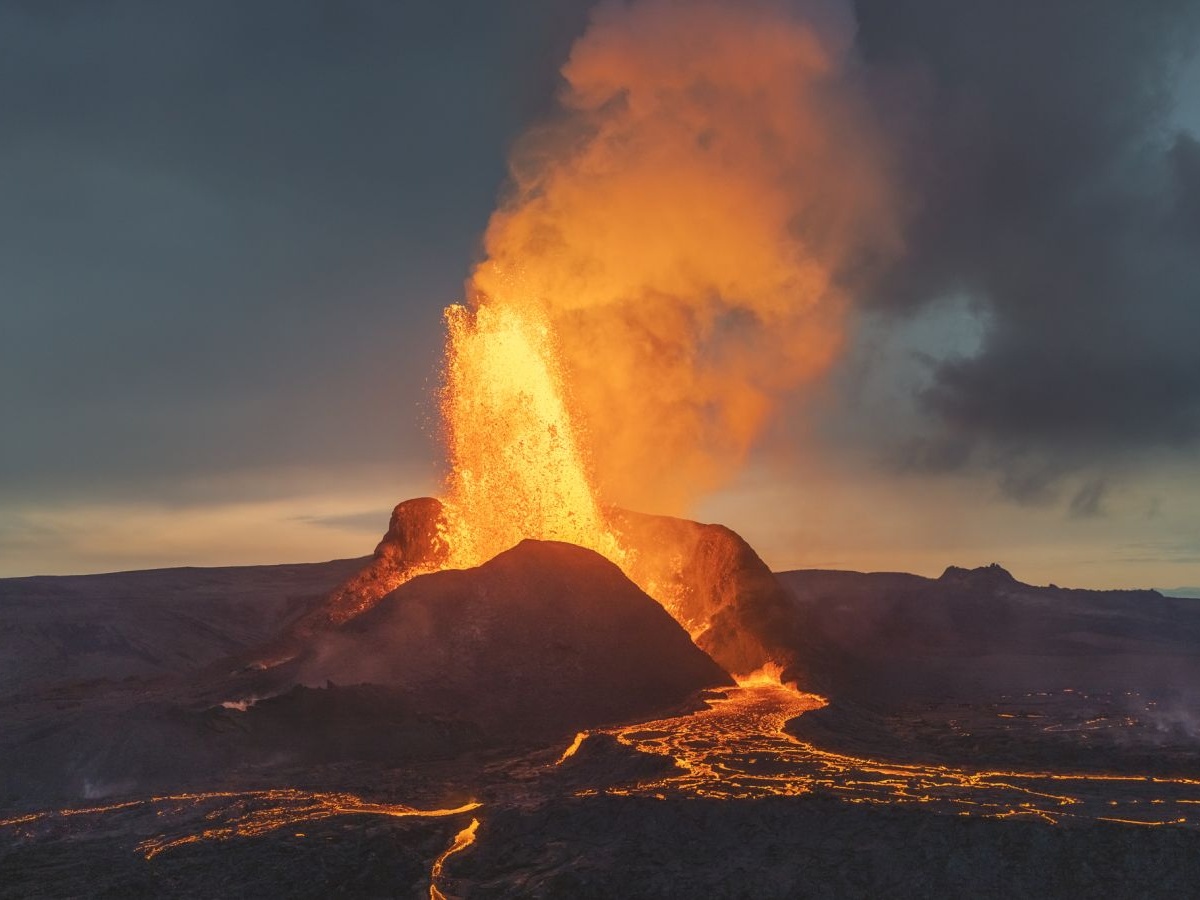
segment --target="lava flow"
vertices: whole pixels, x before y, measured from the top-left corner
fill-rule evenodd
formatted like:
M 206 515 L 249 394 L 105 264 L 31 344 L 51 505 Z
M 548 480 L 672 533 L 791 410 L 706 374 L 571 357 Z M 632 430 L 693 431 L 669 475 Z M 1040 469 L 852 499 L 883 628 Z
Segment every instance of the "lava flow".
M 430 900 L 447 900 L 446 896 L 437 886 L 437 881 L 442 877 L 446 860 L 451 856 L 462 851 L 474 843 L 477 830 L 480 824 L 478 818 L 473 818 L 469 825 L 456 834 L 450 846 L 440 855 L 435 860 L 431 869 L 431 881 L 429 890 Z
M 1200 802 L 1200 779 L 1007 771 L 973 771 L 937 765 L 897 764 L 823 751 L 786 733 L 785 722 L 827 703 L 823 698 L 779 684 L 768 671 L 741 680 L 740 685 L 695 714 L 648 722 L 607 731 L 624 744 L 640 751 L 672 757 L 680 768 L 678 774 L 606 791 L 614 795 L 666 797 L 684 795 L 730 800 L 823 793 L 853 803 L 920 804 L 939 812 L 996 817 L 1031 816 L 1055 824 L 1074 818 L 1148 825 L 1200 825 L 1195 809 Z M 580 734 L 558 762 L 574 756 L 587 736 Z
M 0 827 L 10 827 L 27 832 L 65 827 L 85 819 L 152 812 L 157 823 L 178 822 L 174 828 L 141 841 L 136 848 L 148 861 L 166 851 L 189 844 L 255 837 L 284 828 L 345 816 L 375 816 L 395 818 L 440 818 L 461 815 L 478 808 L 481 804 L 472 801 L 453 808 L 420 809 L 405 805 L 367 801 L 353 794 L 341 792 L 310 792 L 293 789 L 198 792 L 163 795 L 99 806 L 37 812 L 0 821 Z M 197 815 L 202 816 L 203 826 L 196 827 Z

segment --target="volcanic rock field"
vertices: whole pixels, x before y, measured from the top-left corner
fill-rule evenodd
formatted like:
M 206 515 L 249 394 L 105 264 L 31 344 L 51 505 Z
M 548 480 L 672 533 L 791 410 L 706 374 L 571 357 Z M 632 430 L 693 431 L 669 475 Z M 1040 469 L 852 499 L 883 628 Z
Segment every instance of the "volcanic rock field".
M 771 573 L 747 544 L 727 528 L 615 511 L 626 540 L 673 549 L 638 580 L 668 587 L 671 613 L 599 554 L 565 543 L 525 541 L 475 569 L 434 571 L 436 500 L 401 503 L 373 557 L 320 564 L 2 579 L 0 595 L 0 896 L 753 897 L 836 896 L 1187 896 L 1200 880 L 1200 601 L 1145 592 L 1095 592 L 1023 585 L 998 566 L 948 570 L 940 577 L 817 571 Z

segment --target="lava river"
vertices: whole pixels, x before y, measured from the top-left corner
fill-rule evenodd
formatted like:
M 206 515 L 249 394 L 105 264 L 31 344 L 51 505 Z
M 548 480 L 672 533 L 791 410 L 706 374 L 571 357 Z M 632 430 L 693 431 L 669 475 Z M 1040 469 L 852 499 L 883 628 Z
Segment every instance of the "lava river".
M 823 793 L 854 803 L 921 804 L 937 812 L 998 817 L 1028 816 L 1058 824 L 1072 818 L 1123 822 L 1135 825 L 1200 825 L 1200 780 L 1141 776 L 1002 771 L 974 771 L 937 765 L 895 764 L 824 751 L 784 732 L 786 721 L 825 704 L 823 698 L 759 680 L 730 690 L 696 713 L 614 729 L 608 732 L 630 748 L 674 758 L 680 771 L 660 779 L 608 789 L 609 794 L 662 797 L 685 795 L 731 800 Z M 559 761 L 567 760 L 583 742 L 580 735 Z
M 673 759 L 678 765 L 669 775 L 597 789 L 584 787 L 575 792 L 581 800 L 601 794 L 664 799 L 694 797 L 731 801 L 820 794 L 859 804 L 920 805 L 936 813 L 994 817 L 1031 817 L 1057 825 L 1073 820 L 1111 821 L 1137 825 L 1195 827 L 1200 823 L 1200 779 L 1046 772 L 974 771 L 937 765 L 896 764 L 823 751 L 786 733 L 787 721 L 825 704 L 825 699 L 758 678 L 716 695 L 698 712 L 605 730 L 628 748 Z M 85 833 L 133 815 L 142 837 L 134 849 L 149 861 L 187 845 L 237 840 L 347 817 L 434 819 L 475 815 L 433 862 L 427 882 L 431 898 L 452 897 L 437 885 L 454 878 L 444 871 L 451 859 L 477 841 L 501 838 L 486 835 L 488 813 L 512 803 L 539 805 L 541 776 L 558 768 L 539 753 L 517 764 L 524 777 L 502 776 L 484 791 L 485 800 L 437 809 L 368 801 L 349 793 L 315 793 L 291 789 L 179 794 L 113 803 L 109 805 L 32 813 L 0 821 L 0 831 L 17 840 L 36 840 Z M 582 733 L 557 759 L 557 766 L 567 763 L 587 745 L 588 733 Z M 586 780 L 587 762 L 578 773 Z

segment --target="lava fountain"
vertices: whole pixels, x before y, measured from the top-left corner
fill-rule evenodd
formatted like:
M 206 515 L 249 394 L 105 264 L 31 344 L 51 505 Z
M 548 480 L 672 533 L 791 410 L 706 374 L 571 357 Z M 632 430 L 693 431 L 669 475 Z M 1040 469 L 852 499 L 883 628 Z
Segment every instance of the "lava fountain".
M 449 466 L 442 531 L 448 567 L 476 566 L 525 538 L 568 541 L 600 552 L 669 608 L 670 601 L 645 573 L 656 550 L 630 541 L 609 519 L 609 504 L 658 513 L 686 514 L 696 500 L 733 478 L 783 395 L 823 373 L 841 349 L 852 273 L 896 250 L 894 198 L 853 56 L 853 21 L 839 5 L 783 5 L 774 0 L 640 0 L 631 4 L 601 4 L 561 70 L 562 84 L 554 117 L 527 132 L 513 150 L 504 198 L 486 226 L 483 258 L 466 285 L 470 304 L 447 309 L 448 340 L 441 403 Z
M 450 468 L 443 535 L 448 546 L 447 567 L 462 568 L 479 565 L 526 538 L 564 541 L 595 550 L 621 566 L 626 556 L 602 514 L 573 417 L 569 411 L 551 325 L 532 310 L 511 305 L 482 305 L 473 310 L 454 305 L 447 310 L 448 337 L 442 406 Z
M 689 618 L 681 601 L 682 586 L 663 576 L 662 554 L 671 550 L 633 544 L 610 522 L 598 497 L 584 440 L 572 411 L 562 373 L 555 334 L 548 318 L 534 306 L 484 302 L 472 310 L 455 304 L 446 310 L 448 334 L 441 406 L 450 466 L 440 528 L 445 550 L 443 568 L 477 567 L 526 538 L 569 542 L 598 552 L 622 569 L 642 590 L 655 599 L 695 637 L 706 626 Z
M 896 200 L 854 55 L 854 20 L 840 3 L 787 4 L 772 0 L 638 0 L 598 6 L 563 66 L 556 112 L 517 141 L 510 159 L 508 185 L 483 234 L 483 257 L 465 286 L 466 303 L 446 309 L 447 341 L 440 401 L 448 469 L 442 500 L 398 509 L 370 567 L 345 585 L 306 627 L 345 622 L 412 577 L 439 569 L 476 567 L 525 539 L 565 541 L 596 551 L 618 566 L 730 671 L 752 671 L 774 656 L 771 634 L 787 632 L 780 592 L 762 561 L 734 533 L 672 520 L 735 477 L 785 396 L 822 375 L 841 351 L 852 288 L 862 286 L 869 266 L 896 251 Z

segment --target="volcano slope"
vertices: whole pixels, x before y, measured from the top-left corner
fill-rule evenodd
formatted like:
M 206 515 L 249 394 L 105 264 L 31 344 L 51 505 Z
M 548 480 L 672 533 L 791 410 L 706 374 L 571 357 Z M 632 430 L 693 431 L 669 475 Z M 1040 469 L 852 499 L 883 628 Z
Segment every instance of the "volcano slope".
M 469 750 L 530 745 L 569 737 L 577 730 L 683 708 L 696 691 L 733 683 L 665 611 L 602 556 L 571 545 L 527 541 L 476 569 L 435 573 L 414 578 L 380 598 L 370 611 L 339 626 L 305 630 L 293 658 L 278 665 L 233 673 L 234 662 L 149 681 L 57 681 L 52 675 L 3 700 L 7 727 L 0 739 L 0 798 L 22 806 L 102 797 L 131 790 L 174 791 L 187 787 L 210 789 L 234 776 L 251 785 L 270 781 L 280 769 L 357 762 L 402 764 L 450 758 Z
M 568 544 L 527 540 L 473 570 L 438 572 L 417 577 L 380 598 L 372 608 L 340 627 L 316 636 L 302 654 L 285 668 L 305 683 L 372 684 L 394 687 L 413 695 L 427 711 L 458 715 L 479 724 L 489 735 L 543 739 L 600 723 L 624 721 L 678 705 L 697 690 L 733 684 L 729 676 L 697 646 L 663 608 L 634 585 L 617 567 L 592 551 Z

